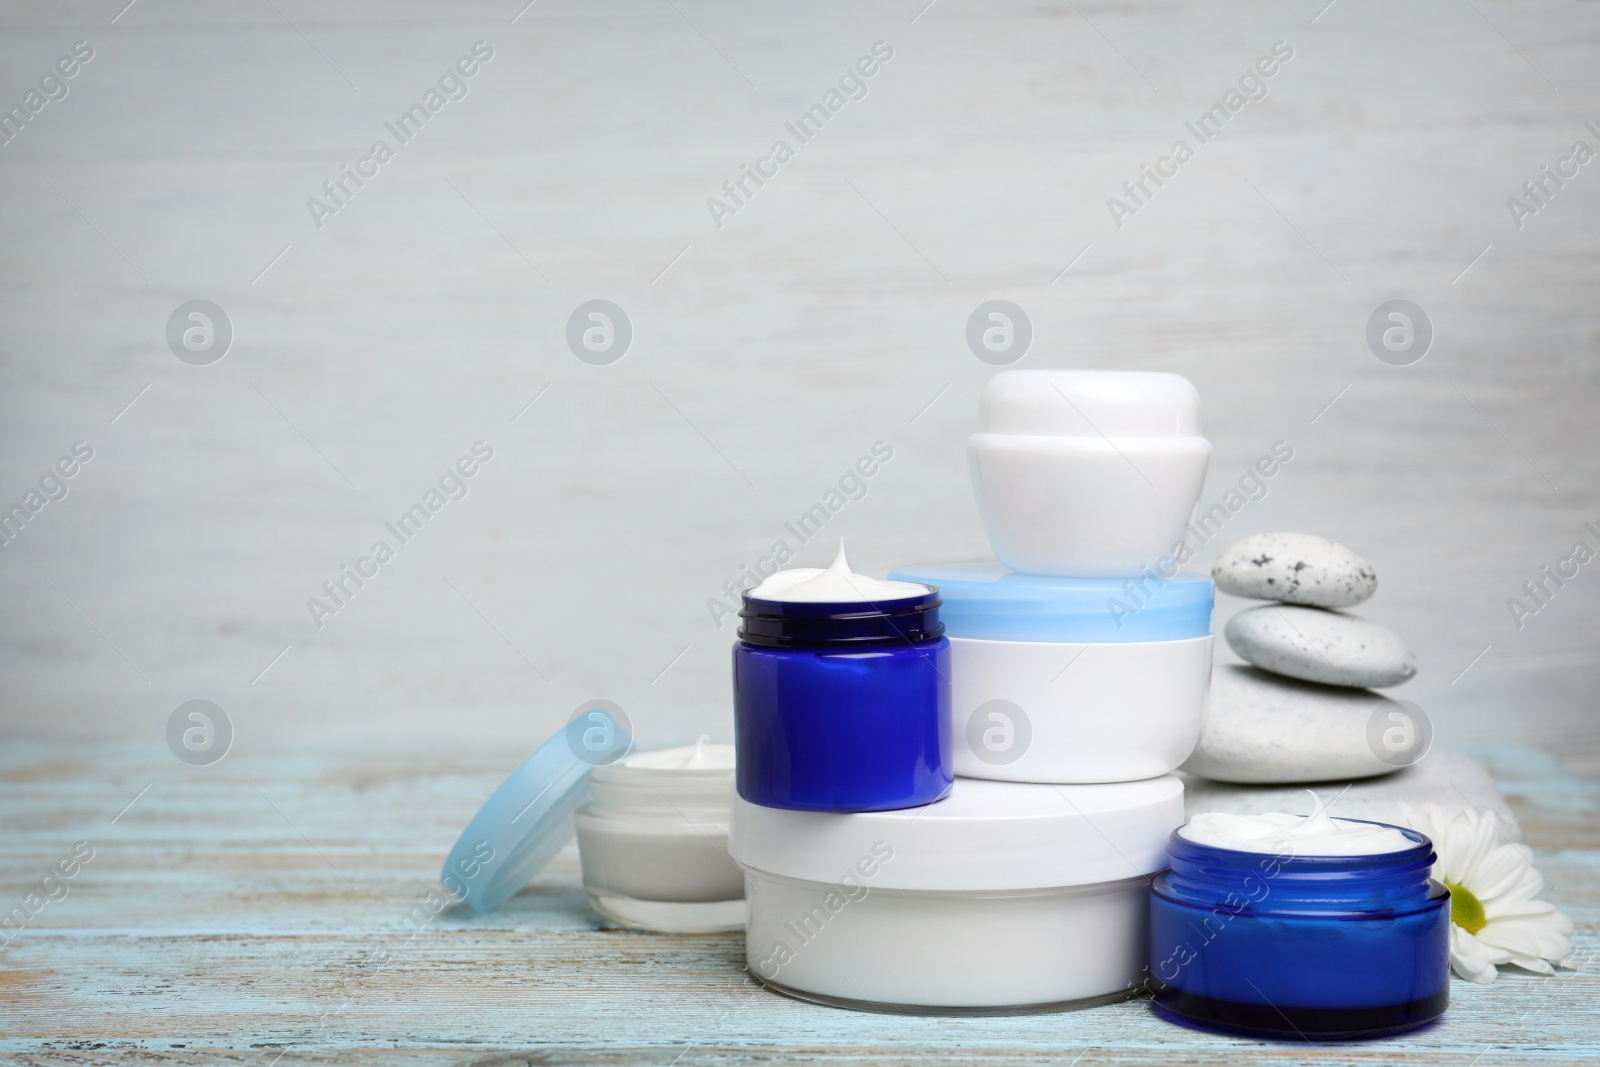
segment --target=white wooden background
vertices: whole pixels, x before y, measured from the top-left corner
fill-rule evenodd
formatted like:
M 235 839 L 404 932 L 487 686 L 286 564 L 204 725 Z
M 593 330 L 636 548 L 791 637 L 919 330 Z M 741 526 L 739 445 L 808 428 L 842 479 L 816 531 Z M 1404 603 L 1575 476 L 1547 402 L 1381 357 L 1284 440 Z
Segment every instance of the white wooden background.
M 727 629 L 713 626 L 705 603 L 880 438 L 896 456 L 833 522 L 864 569 L 985 552 L 962 453 L 989 368 L 965 348 L 966 316 L 986 298 L 1018 301 L 1036 326 L 1026 365 L 1181 370 L 1199 385 L 1216 454 L 1204 500 L 1214 500 L 1278 438 L 1297 456 L 1228 530 L 1313 529 L 1352 544 L 1375 562 L 1383 587 L 1367 610 L 1416 644 L 1423 674 L 1401 693 L 1431 713 L 1445 741 L 1524 739 L 1594 759 L 1600 576 L 1585 571 L 1519 633 L 1504 602 L 1600 517 L 1598 165 L 1587 168 L 1519 232 L 1504 201 L 1600 119 L 1600 4 L 1572 2 L 1325 3 L 933 4 L 632 3 L 506 2 L 307 5 L 100 0 L 0 8 L 0 101 L 15 101 L 80 38 L 96 56 L 0 156 L 0 502 L 11 503 L 76 439 L 97 449 L 88 467 L 0 555 L 0 714 L 12 735 L 153 738 L 182 700 L 209 698 L 230 712 L 241 741 L 466 732 L 526 745 L 593 696 L 620 702 L 651 742 L 728 733 Z M 470 490 L 319 631 L 304 603 L 479 438 L 497 450 Z M 1104 202 L 1279 39 L 1296 52 L 1253 103 L 1119 232 Z M 719 231 L 704 204 L 880 38 L 896 52 L 855 101 Z M 320 232 L 304 204 L 480 38 L 495 59 Z M 1395 295 L 1427 308 L 1439 335 L 1428 357 L 1407 369 L 1380 364 L 1363 342 L 1368 313 Z M 210 368 L 181 364 L 164 345 L 167 315 L 193 297 L 218 301 L 236 325 L 232 352 Z M 596 296 L 627 308 L 637 335 L 625 359 L 607 368 L 581 364 L 563 343 L 567 314 Z

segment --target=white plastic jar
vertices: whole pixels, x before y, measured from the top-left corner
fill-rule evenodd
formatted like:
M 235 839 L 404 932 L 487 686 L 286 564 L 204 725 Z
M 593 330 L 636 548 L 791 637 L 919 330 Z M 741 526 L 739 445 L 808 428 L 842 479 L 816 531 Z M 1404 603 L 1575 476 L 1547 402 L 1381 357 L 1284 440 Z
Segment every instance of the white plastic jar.
M 940 1014 L 1008 1014 L 1083 1007 L 1128 995 L 1141 981 L 1147 950 L 1150 877 L 1165 866 L 1165 842 L 1183 820 L 1182 782 L 1166 777 L 1138 782 L 1088 786 L 1030 785 L 958 778 L 950 797 L 925 807 L 868 813 L 836 814 L 763 808 L 735 799 L 730 845 L 745 876 L 748 901 L 747 956 L 750 973 L 772 988 L 802 999 L 864 1010 Z
M 742 875 L 728 855 L 730 804 L 733 797 L 734 751 L 731 745 L 709 745 L 703 740 L 696 746 L 631 754 L 615 762 L 594 767 L 588 778 L 593 800 L 576 812 L 575 819 L 585 891 L 594 910 L 617 925 L 668 933 L 698 933 L 741 929 L 745 918 Z
M 1097 783 L 1129 781 L 1168 775 L 1188 758 L 1199 740 L 1211 679 L 1213 585 L 1210 577 L 1180 573 L 1132 578 L 1065 578 L 1018 574 L 990 562 L 916 565 L 894 569 L 890 578 L 936 586 L 950 648 L 954 762 L 957 775 L 1009 781 L 1049 783 Z
M 1018 572 L 1062 576 L 1134 576 L 1174 552 L 1183 539 L 1202 487 L 1212 447 L 1200 431 L 1198 392 L 1187 379 L 1174 373 L 1088 370 L 1010 370 L 993 376 L 981 396 L 979 430 L 969 438 L 969 459 L 978 506 L 997 560 Z

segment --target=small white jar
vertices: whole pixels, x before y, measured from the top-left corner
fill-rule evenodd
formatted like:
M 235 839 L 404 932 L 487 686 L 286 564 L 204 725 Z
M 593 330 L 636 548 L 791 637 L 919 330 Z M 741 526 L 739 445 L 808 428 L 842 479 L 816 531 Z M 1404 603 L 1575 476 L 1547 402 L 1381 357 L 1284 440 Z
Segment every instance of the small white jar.
M 979 431 L 969 438 L 970 466 L 979 509 L 996 558 L 1015 571 L 1033 574 L 1065 576 L 1127 576 L 1158 565 L 1183 539 L 1202 487 L 1212 447 L 1200 432 L 1198 392 L 1185 377 L 1165 372 L 1010 370 L 993 376 L 981 398 Z
M 1150 877 L 1166 865 L 1164 843 L 1183 819 L 1182 782 L 1168 777 L 1139 782 L 1089 786 L 1028 785 L 958 778 L 949 797 L 926 807 L 844 815 L 765 808 L 734 800 L 731 851 L 745 873 L 749 908 L 747 957 L 750 973 L 774 989 L 806 1000 L 863 1010 L 939 1014 L 1009 1014 L 1083 1007 L 1128 995 L 1141 981 L 1147 950 Z
M 890 578 L 936 586 L 949 644 L 954 770 L 960 776 L 1020 782 L 1079 784 L 1131 781 L 1169 774 L 1188 758 L 1198 742 L 1211 687 L 1213 585 L 1210 577 L 1181 573 L 1125 579 L 1048 577 L 1013 573 L 996 562 L 913 565 L 892 570 Z
M 588 778 L 593 800 L 577 811 L 575 818 L 584 886 L 592 908 L 618 926 L 668 933 L 699 933 L 742 929 L 745 917 L 742 875 L 728 855 L 730 804 L 733 797 L 734 746 L 705 744 L 704 739 L 696 746 L 631 754 L 615 763 L 595 767 Z

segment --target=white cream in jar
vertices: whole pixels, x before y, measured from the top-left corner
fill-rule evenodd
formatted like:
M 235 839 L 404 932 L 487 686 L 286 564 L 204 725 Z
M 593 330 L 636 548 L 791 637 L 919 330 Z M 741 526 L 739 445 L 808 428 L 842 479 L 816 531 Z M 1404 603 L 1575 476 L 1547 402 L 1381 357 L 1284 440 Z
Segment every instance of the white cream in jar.
M 589 779 L 593 800 L 577 811 L 575 818 L 584 885 L 593 909 L 620 926 L 673 933 L 692 933 L 742 929 L 745 917 L 743 876 L 728 855 L 728 828 L 735 762 L 733 746 L 709 744 L 704 737 L 694 746 L 635 753 L 614 763 L 595 767 Z
M 1379 855 L 1415 848 L 1417 844 L 1394 827 L 1376 823 L 1332 818 L 1326 813 L 1326 806 L 1318 802 L 1309 817 L 1277 812 L 1253 815 L 1242 815 L 1214 812 L 1196 814 L 1179 832 L 1181 837 L 1195 844 L 1237 851 L 1269 853 L 1282 855 L 1333 856 Z
M 852 571 L 846 558 L 844 544 L 841 538 L 834 560 L 827 568 L 793 568 L 774 573 L 747 594 L 752 599 L 789 603 L 868 603 L 920 597 L 927 595 L 928 587 L 916 583 L 875 579 Z

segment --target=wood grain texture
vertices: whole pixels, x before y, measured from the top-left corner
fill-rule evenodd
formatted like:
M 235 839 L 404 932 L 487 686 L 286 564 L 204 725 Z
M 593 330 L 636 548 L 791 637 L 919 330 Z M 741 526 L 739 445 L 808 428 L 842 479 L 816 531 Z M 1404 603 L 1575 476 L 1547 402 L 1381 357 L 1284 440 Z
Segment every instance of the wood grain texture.
M 1235 1064 L 1241 1059 L 1288 1063 L 1538 1064 L 1600 1062 L 1600 983 L 1593 966 L 1600 922 L 1600 784 L 1568 776 L 1545 754 L 1511 748 L 1475 753 L 1496 771 L 1553 886 L 1549 895 L 1579 923 L 1580 969 L 1551 979 L 1509 973 L 1487 988 L 1454 981 L 1452 1008 L 1441 1025 L 1384 1043 L 1314 1047 L 1222 1037 L 1168 1025 L 1137 1000 L 1082 1012 L 1000 1019 L 915 1018 L 828 1009 L 783 998 L 754 986 L 743 972 L 740 936 L 667 937 L 606 929 L 585 906 L 572 850 L 501 910 L 482 917 L 454 907 L 408 930 L 405 917 L 430 889 L 455 833 L 520 754 L 493 749 L 339 744 L 318 751 L 240 750 L 209 769 L 188 768 L 145 746 L 90 744 L 62 760 L 58 746 L 11 744 L 0 759 L 0 803 L 6 844 L 0 886 L 9 908 L 79 839 L 96 850 L 61 901 L 50 903 L 0 953 L 0 1053 L 23 1064 L 518 1064 L 949 1063 Z

